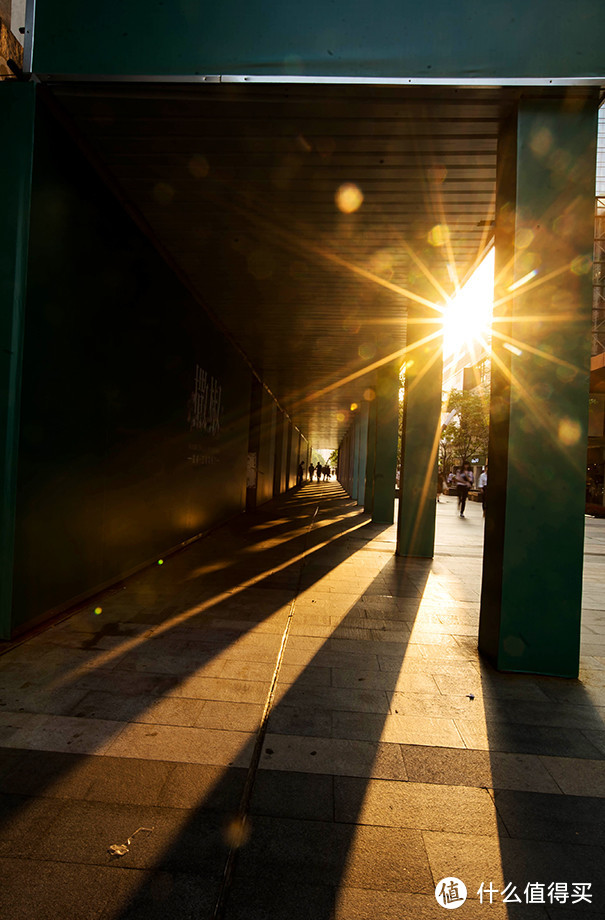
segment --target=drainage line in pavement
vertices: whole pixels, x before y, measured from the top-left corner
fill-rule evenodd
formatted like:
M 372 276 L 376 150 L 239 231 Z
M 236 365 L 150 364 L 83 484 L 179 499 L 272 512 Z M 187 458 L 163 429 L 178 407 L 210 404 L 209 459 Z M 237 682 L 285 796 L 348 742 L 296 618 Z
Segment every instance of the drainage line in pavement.
M 212 920 L 223 920 L 226 905 L 238 853 L 246 838 L 249 808 L 253 789 L 275 695 L 279 675 L 296 603 L 300 591 L 302 574 L 304 567 L 304 560 L 300 570 L 298 581 L 290 607 L 269 689 L 263 711 L 239 807 L 232 832 L 237 839 L 231 843 Z M 303 554 L 306 554 L 308 547 L 308 538 L 313 528 L 319 509 L 317 504 L 306 536 Z

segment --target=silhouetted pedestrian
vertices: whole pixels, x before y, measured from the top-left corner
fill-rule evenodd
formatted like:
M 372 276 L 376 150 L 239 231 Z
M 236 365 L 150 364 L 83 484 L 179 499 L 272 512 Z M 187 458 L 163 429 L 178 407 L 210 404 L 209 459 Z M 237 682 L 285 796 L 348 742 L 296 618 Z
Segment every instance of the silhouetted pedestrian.
M 487 465 L 482 470 L 482 471 L 479 477 L 478 484 L 481 496 L 481 500 L 483 507 L 483 516 L 485 516 L 486 501 L 487 485 L 488 476 L 487 475 Z
M 317 478 L 318 483 L 321 479 L 322 467 L 320 463 L 318 462 L 316 469 L 317 477 Z
M 458 498 L 458 505 L 460 517 L 463 518 L 469 491 L 473 484 L 473 475 L 468 462 L 465 462 L 461 468 L 456 472 L 456 482 Z
M 315 469 L 314 465 L 311 463 L 308 468 L 309 480 L 313 480 Z

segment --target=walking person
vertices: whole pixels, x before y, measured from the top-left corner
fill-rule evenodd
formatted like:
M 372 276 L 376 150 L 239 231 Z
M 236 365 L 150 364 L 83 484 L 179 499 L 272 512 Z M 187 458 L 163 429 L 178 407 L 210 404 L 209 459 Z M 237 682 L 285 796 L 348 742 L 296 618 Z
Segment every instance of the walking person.
M 308 469 L 309 480 L 312 481 L 314 475 L 315 469 L 314 465 L 310 462 Z
M 322 467 L 319 461 L 316 467 L 317 481 L 321 481 Z
M 458 498 L 458 505 L 460 518 L 465 518 L 464 513 L 469 491 L 473 484 L 473 475 L 468 462 L 465 462 L 461 468 L 456 472 L 456 483 Z
M 443 473 L 439 468 L 437 476 L 437 484 L 436 501 L 440 504 L 440 495 L 444 492 L 445 486 L 445 479 Z
M 486 500 L 487 486 L 487 466 L 483 467 L 478 481 L 478 485 L 481 495 L 481 500 L 483 507 L 483 517 L 485 517 Z

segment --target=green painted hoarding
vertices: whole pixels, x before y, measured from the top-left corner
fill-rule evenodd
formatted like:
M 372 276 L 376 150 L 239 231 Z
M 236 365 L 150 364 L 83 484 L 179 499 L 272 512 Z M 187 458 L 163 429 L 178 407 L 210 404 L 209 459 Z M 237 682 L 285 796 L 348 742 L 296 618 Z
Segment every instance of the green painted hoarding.
M 42 74 L 107 75 L 240 75 L 285 77 L 459 79 L 473 80 L 602 77 L 605 71 L 605 18 L 602 5 L 594 0 L 545 0 L 481 3 L 476 0 L 437 0 L 425 5 L 407 0 L 382 0 L 376 5 L 363 0 L 310 0 L 306 3 L 229 0 L 214 4 L 184 0 L 155 0 L 151 2 L 108 0 L 103 4 L 85 4 L 75 0 L 36 0 L 32 71 Z

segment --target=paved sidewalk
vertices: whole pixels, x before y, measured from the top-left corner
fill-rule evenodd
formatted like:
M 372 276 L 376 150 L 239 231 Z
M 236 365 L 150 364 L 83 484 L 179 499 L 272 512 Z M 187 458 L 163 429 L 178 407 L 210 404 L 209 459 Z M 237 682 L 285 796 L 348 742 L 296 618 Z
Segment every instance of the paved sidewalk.
M 603 918 L 605 911 L 605 521 L 587 519 L 582 672 L 580 681 L 498 674 L 479 659 L 476 649 L 483 524 L 480 505 L 469 504 L 465 521 L 457 517 L 455 498 L 437 505 L 437 553 L 433 562 L 394 558 L 395 528 L 371 524 L 336 483 L 313 484 L 236 521 L 88 604 L 78 612 L 0 656 L 0 919 L 5 920 L 194 920 L 403 920 L 447 917 L 434 895 L 436 882 L 454 875 L 468 886 L 468 901 L 456 910 L 456 918 Z M 107 849 L 123 844 L 123 856 Z

